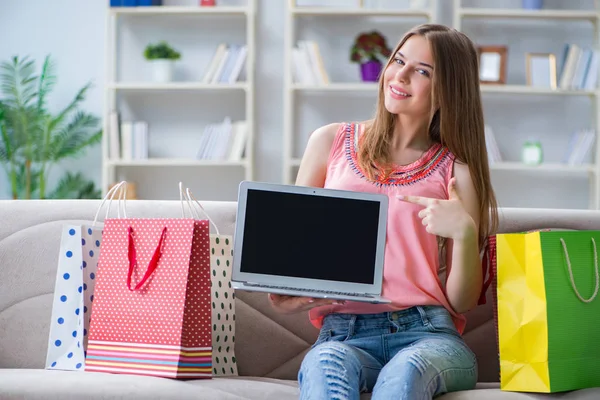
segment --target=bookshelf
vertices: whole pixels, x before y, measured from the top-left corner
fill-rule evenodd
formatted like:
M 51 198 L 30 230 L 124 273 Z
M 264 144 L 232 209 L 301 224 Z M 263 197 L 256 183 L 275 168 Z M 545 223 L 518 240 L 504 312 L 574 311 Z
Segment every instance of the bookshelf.
M 530 192 L 522 195 L 530 195 L 543 178 L 556 179 L 555 186 L 559 187 L 576 179 L 586 182 L 589 194 L 588 209 L 600 209 L 600 166 L 597 160 L 600 153 L 600 143 L 598 139 L 598 117 L 600 110 L 597 85 L 592 90 L 574 89 L 533 87 L 526 84 L 514 84 L 515 76 L 504 84 L 484 84 L 480 85 L 484 103 L 484 110 L 495 107 L 494 113 L 503 114 L 502 107 L 495 106 L 496 99 L 508 99 L 527 108 L 529 102 L 566 102 L 579 101 L 579 108 L 589 108 L 589 113 L 585 118 L 596 132 L 596 139 L 590 151 L 592 159 L 576 164 L 570 164 L 553 159 L 538 165 L 529 165 L 515 160 L 515 146 L 508 159 L 491 163 L 492 177 L 494 182 L 494 173 L 503 173 L 509 187 L 513 179 L 522 179 L 530 184 Z M 536 52 L 535 46 L 544 48 L 543 53 L 553 45 L 540 36 L 545 23 L 560 24 L 570 23 L 564 26 L 587 27 L 591 25 L 592 33 L 584 39 L 589 41 L 589 47 L 598 50 L 600 42 L 598 1 L 594 0 L 593 6 L 589 10 L 551 9 L 555 2 L 539 10 L 530 10 L 514 8 L 498 8 L 498 4 L 490 5 L 495 8 L 484 8 L 472 7 L 474 0 L 453 0 L 453 27 L 464 32 L 478 45 L 487 32 L 496 32 L 487 22 L 497 22 L 508 21 L 523 28 L 529 27 L 527 34 L 533 38 L 533 44 L 528 48 L 520 43 L 502 41 L 507 37 L 496 38 L 493 45 L 507 45 L 509 50 L 509 60 L 511 47 L 516 48 L 515 52 Z M 539 138 L 541 142 L 563 140 L 566 150 L 567 136 L 573 134 L 582 125 L 569 119 L 568 109 L 565 105 L 563 121 L 573 125 L 572 131 L 566 133 L 559 128 L 546 130 Z M 560 78 L 565 55 L 556 50 L 557 82 Z M 544 115 L 540 113 L 538 119 L 562 118 L 555 115 Z M 496 141 L 510 140 L 496 134 Z M 471 22 L 477 23 L 470 29 L 464 27 Z M 562 27 L 561 32 L 569 33 L 567 29 Z M 469 2 L 468 7 L 462 7 L 465 2 Z M 507 114 L 505 118 L 516 118 Z M 559 44 L 564 45 L 568 39 Z M 507 107 L 512 110 L 517 108 Z M 576 7 L 581 5 L 572 4 Z
M 108 7 L 105 36 L 106 40 L 105 56 L 106 62 L 102 156 L 102 186 L 104 194 L 115 181 L 125 179 L 134 182 L 142 176 L 145 185 L 138 185 L 140 198 L 145 198 L 143 186 L 153 183 L 155 175 L 166 177 L 164 192 L 173 195 L 173 188 L 182 173 L 190 174 L 202 187 L 225 188 L 229 195 L 201 192 L 204 198 L 226 199 L 233 200 L 240 180 L 254 180 L 255 113 L 254 100 L 257 0 L 221 1 L 215 6 L 199 6 L 197 1 L 184 4 L 186 0 L 173 0 L 162 6 Z M 124 73 L 124 65 L 132 58 L 141 66 L 145 44 L 157 42 L 162 35 L 187 40 L 182 56 L 188 60 L 183 74 L 165 82 L 158 82 L 134 72 Z M 239 157 L 227 157 L 225 147 L 230 148 L 231 144 L 223 145 L 223 155 L 213 159 L 201 157 L 202 135 L 207 135 L 208 127 L 222 122 L 222 118 L 211 116 L 210 107 L 231 115 L 232 122 L 244 121 L 244 139 L 240 139 Z M 141 119 L 148 123 L 145 156 L 124 156 L 123 121 Z M 243 56 L 238 53 L 240 69 L 226 77 L 224 69 L 218 69 L 218 48 L 223 45 L 228 52 L 220 55 L 221 60 L 231 57 L 233 47 L 244 48 Z M 172 118 L 167 110 L 181 110 L 182 118 Z M 135 45 L 136 53 L 125 50 L 127 40 Z M 219 185 L 209 184 L 211 177 L 219 181 Z M 179 43 L 167 40 L 176 50 Z M 178 129 L 170 127 L 174 121 L 179 124 Z M 211 67 L 214 78 L 207 78 Z M 163 192 L 154 186 L 154 193 Z M 163 199 L 154 194 L 152 199 Z M 218 71 L 224 71 L 219 80 Z M 118 151 L 113 145 L 119 142 Z M 224 131 L 218 131 L 215 135 L 221 135 Z M 188 116 L 190 120 L 180 121 Z M 118 120 L 113 115 L 119 113 Z
M 311 125 L 308 129 L 299 127 L 298 121 L 303 119 L 301 112 L 303 108 L 320 109 L 326 113 L 320 115 L 323 124 L 334 122 L 336 117 L 327 115 L 329 102 L 343 103 L 349 99 L 358 99 L 367 97 L 368 101 L 358 106 L 363 115 L 356 114 L 349 108 L 341 112 L 341 118 L 348 121 L 370 116 L 377 91 L 377 83 L 360 81 L 357 71 L 355 75 L 349 74 L 336 74 L 339 65 L 334 64 L 335 60 L 340 60 L 337 64 L 348 63 L 351 42 L 344 48 L 345 52 L 332 54 L 335 46 L 327 46 L 327 41 L 340 36 L 347 40 L 351 36 L 369 30 L 386 28 L 386 22 L 397 27 L 381 33 L 387 38 L 389 48 L 393 48 L 406 30 L 416 24 L 435 21 L 437 0 L 428 1 L 425 8 L 397 8 L 398 1 L 379 2 L 379 6 L 373 7 L 365 1 L 346 1 L 343 6 L 329 5 L 324 1 L 318 6 L 302 5 L 300 1 L 288 0 L 285 15 L 284 50 L 284 61 L 283 160 L 283 181 L 286 185 L 294 183 L 304 147 L 309 134 L 320 125 Z M 320 82 L 299 82 L 295 67 L 294 50 L 303 41 L 317 43 L 327 79 Z M 312 96 L 326 96 L 325 107 L 320 107 L 318 102 L 311 101 Z M 319 24 L 310 28 L 310 22 Z M 344 32 L 335 31 L 336 27 Z

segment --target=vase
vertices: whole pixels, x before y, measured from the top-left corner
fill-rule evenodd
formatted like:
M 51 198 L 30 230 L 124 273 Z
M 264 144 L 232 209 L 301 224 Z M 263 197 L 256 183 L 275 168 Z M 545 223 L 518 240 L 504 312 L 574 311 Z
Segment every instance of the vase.
M 172 81 L 173 73 L 174 62 L 170 60 L 164 59 L 151 60 L 153 72 L 153 80 L 156 82 L 163 83 Z
M 538 10 L 542 8 L 543 4 L 543 0 L 522 0 L 522 6 L 524 9 L 533 10 Z
M 361 64 L 361 72 L 362 80 L 366 82 L 377 82 L 379 78 L 380 72 L 381 74 L 382 64 L 378 61 L 369 61 Z
M 542 163 L 543 159 L 542 145 L 539 141 L 535 140 L 529 140 L 524 143 L 522 150 L 522 163 L 529 165 L 538 165 Z

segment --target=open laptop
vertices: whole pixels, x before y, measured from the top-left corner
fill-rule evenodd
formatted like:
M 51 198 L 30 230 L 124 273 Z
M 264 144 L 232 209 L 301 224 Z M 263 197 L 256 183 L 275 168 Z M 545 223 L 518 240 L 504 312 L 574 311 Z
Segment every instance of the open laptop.
M 381 296 L 388 204 L 387 195 L 277 184 L 243 181 L 239 187 L 237 216 L 234 243 L 232 285 L 235 289 L 298 296 L 379 303 L 391 302 Z

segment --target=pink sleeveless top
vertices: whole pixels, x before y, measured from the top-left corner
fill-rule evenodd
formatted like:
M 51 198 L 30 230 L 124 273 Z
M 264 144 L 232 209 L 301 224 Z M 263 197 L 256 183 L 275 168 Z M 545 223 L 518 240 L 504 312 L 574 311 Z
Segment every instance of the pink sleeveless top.
M 454 156 L 448 149 L 439 144 L 435 144 L 422 155 L 420 159 L 408 165 L 395 167 L 392 174 L 386 180 L 370 181 L 358 165 L 357 154 L 358 138 L 364 128 L 362 124 L 342 124 L 336 135 L 328 161 L 326 179 L 324 187 L 336 189 L 386 194 L 389 198 L 387 230 L 387 240 L 385 248 L 382 295 L 392 301 L 389 305 L 355 302 L 347 302 L 343 305 L 336 305 L 317 307 L 308 312 L 311 322 L 319 329 L 322 325 L 323 317 L 330 313 L 376 313 L 399 310 L 419 305 L 441 305 L 448 309 L 459 332 L 463 332 L 466 320 L 452 309 L 445 294 L 445 272 L 441 265 L 437 237 L 427 232 L 417 214 L 424 207 L 397 200 L 396 195 L 411 195 L 442 199 L 448 199 L 448 183 L 452 175 Z

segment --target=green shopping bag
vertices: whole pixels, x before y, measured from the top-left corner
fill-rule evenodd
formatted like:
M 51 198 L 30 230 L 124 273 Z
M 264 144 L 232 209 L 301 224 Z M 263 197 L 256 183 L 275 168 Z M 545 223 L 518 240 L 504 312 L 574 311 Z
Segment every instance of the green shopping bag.
M 516 234 L 500 234 L 496 236 L 498 321 L 498 335 L 501 376 L 501 389 L 509 391 L 540 392 L 559 392 L 600 386 L 600 301 L 598 294 L 600 283 L 597 246 L 600 246 L 600 231 L 553 231 Z

